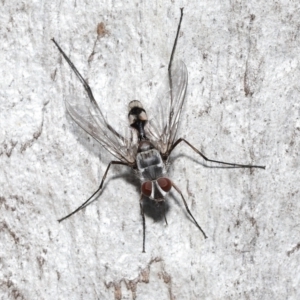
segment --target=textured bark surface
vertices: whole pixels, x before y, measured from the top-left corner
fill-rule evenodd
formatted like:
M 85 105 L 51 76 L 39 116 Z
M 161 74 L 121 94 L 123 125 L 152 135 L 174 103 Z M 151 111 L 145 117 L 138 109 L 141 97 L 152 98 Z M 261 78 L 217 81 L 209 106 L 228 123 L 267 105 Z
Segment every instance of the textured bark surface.
M 4 1 L 0 4 L 1 17 L 0 160 L 0 299 L 7 299 L 229 299 L 299 299 L 300 232 L 299 169 L 300 92 L 299 47 L 300 11 L 298 1 L 218 1 L 160 1 L 152 3 L 143 0 L 130 2 L 118 1 L 31 1 L 26 2 Z M 233 169 L 205 167 L 202 160 L 183 144 L 174 153 L 169 175 L 182 190 L 193 214 L 208 236 L 206 241 L 186 213 L 180 197 L 174 193 L 168 198 L 167 227 L 162 220 L 146 215 L 146 253 L 142 253 L 142 225 L 139 207 L 139 182 L 126 167 L 117 166 L 111 169 L 101 196 L 84 210 L 60 224 L 56 220 L 74 210 L 95 191 L 112 157 L 72 121 L 65 111 L 64 99 L 72 95 L 84 98 L 84 91 L 50 39 L 54 37 L 88 81 L 100 106 L 114 125 L 126 120 L 128 102 L 137 98 L 150 108 L 166 70 L 180 14 L 179 7 L 185 7 L 183 20 L 176 56 L 184 61 L 189 71 L 189 83 L 179 136 L 185 137 L 210 158 L 232 162 L 262 164 L 267 166 L 266 170 Z

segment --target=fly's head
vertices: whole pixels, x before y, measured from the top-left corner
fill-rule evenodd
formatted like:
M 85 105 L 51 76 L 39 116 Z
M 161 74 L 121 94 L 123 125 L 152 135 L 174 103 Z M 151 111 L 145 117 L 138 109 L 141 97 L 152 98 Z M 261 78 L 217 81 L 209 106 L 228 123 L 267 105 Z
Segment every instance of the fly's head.
M 170 179 L 165 177 L 161 177 L 157 179 L 150 181 L 146 181 L 142 183 L 141 191 L 143 195 L 157 202 L 165 201 L 164 200 L 165 196 L 168 194 L 172 187 L 172 183 Z
M 129 103 L 128 108 L 128 117 L 130 126 L 138 131 L 138 136 L 140 141 L 143 140 L 147 140 L 147 137 L 146 137 L 144 128 L 148 120 L 148 118 L 146 112 L 143 107 L 140 101 L 136 100 L 134 100 Z

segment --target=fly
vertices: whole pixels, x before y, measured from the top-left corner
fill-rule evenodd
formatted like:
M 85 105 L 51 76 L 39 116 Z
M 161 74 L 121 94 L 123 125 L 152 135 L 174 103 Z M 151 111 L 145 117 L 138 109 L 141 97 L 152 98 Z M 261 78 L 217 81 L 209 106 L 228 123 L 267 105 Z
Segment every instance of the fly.
M 136 134 L 136 139 L 132 138 L 126 138 L 119 134 L 107 121 L 99 107 L 88 84 L 68 57 L 53 38 L 52 40 L 82 84 L 88 96 L 89 100 L 82 104 L 78 103 L 73 103 L 66 101 L 66 109 L 76 123 L 95 139 L 117 159 L 109 163 L 98 188 L 85 202 L 72 212 L 66 216 L 58 220 L 60 222 L 68 218 L 82 209 L 86 207 L 102 188 L 109 170 L 112 165 L 122 165 L 130 167 L 137 175 L 141 182 L 140 205 L 143 228 L 143 252 L 145 252 L 145 218 L 143 204 L 143 198 L 148 197 L 156 203 L 164 208 L 165 198 L 173 187 L 180 195 L 187 212 L 194 222 L 205 238 L 208 238 L 192 214 L 182 193 L 172 180 L 167 177 L 167 165 L 169 157 L 175 148 L 180 144 L 185 144 L 191 148 L 206 161 L 239 168 L 258 168 L 265 169 L 265 166 L 230 163 L 211 159 L 208 158 L 186 140 L 176 136 L 181 113 L 184 103 L 188 79 L 188 73 L 185 64 L 181 61 L 174 66 L 173 59 L 176 47 L 183 15 L 183 8 L 181 8 L 181 13 L 176 35 L 171 54 L 168 66 L 168 82 L 169 88 L 162 105 L 159 110 L 158 117 L 159 122 L 156 124 L 148 119 L 146 111 L 140 101 L 136 100 L 131 101 L 128 106 L 128 118 L 130 126 Z

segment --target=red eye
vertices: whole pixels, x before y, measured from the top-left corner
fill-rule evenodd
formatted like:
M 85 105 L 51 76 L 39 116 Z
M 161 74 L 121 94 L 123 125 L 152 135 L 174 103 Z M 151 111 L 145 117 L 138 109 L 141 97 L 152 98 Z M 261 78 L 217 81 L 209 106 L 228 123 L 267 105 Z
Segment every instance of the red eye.
M 171 180 L 167 178 L 161 178 L 157 179 L 157 181 L 160 187 L 163 191 L 168 192 L 171 190 L 172 184 Z
M 150 197 L 152 192 L 152 183 L 151 181 L 147 181 L 143 183 L 141 189 L 143 195 L 147 197 Z

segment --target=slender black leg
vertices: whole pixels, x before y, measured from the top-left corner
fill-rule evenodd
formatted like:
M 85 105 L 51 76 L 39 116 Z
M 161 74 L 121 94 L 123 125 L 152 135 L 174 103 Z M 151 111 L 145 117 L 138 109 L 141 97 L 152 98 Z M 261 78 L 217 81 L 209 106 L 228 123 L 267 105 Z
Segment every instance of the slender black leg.
M 98 188 L 86 201 L 71 213 L 64 217 L 58 220 L 58 222 L 60 222 L 68 218 L 82 209 L 86 207 L 91 199 L 102 189 L 104 181 L 105 181 L 107 174 L 111 165 L 124 165 L 128 166 L 126 163 L 118 161 L 111 161 L 108 166 L 102 178 L 102 180 L 99 187 Z
M 166 220 L 165 208 L 165 204 L 166 206 L 165 201 L 163 201 L 161 202 L 162 210 L 163 214 L 166 225 L 168 225 L 167 218 Z
M 82 76 L 75 66 L 69 58 L 61 48 L 55 40 L 56 39 L 52 38 L 53 43 L 54 43 L 69 65 L 74 72 L 75 74 L 82 84 L 84 88 L 87 93 L 90 100 L 95 107 L 100 110 L 96 101 L 94 98 L 92 91 L 90 87 L 86 81 Z M 118 136 L 119 138 L 124 140 L 124 137 L 123 137 L 111 126 L 107 123 L 106 125 L 107 127 L 113 134 Z
M 197 153 L 201 156 L 207 161 L 224 164 L 227 165 L 235 167 L 250 168 L 260 168 L 265 169 L 265 166 L 251 165 L 238 164 L 234 163 L 230 163 L 214 160 L 209 159 L 193 146 L 188 142 L 185 139 L 179 138 L 172 146 L 168 153 L 166 157 L 168 157 L 174 149 L 179 143 L 183 141 L 184 142 L 189 146 Z M 178 39 L 181 25 L 183 16 L 183 8 L 181 8 L 181 14 L 178 26 L 176 35 L 171 54 L 168 67 L 168 73 L 170 90 L 171 102 L 171 107 L 173 102 L 172 85 L 172 78 L 171 71 L 174 54 L 175 52 Z M 173 113 L 172 111 L 171 114 Z M 171 117 L 170 120 L 172 119 Z
M 140 202 L 140 206 L 142 218 L 143 226 L 143 251 L 141 252 L 145 253 L 145 219 L 143 206 L 142 201 L 143 196 L 141 193 Z
M 69 58 L 57 43 L 53 37 L 52 39 L 53 43 L 54 43 L 67 62 L 70 66 L 72 70 L 73 70 L 77 77 L 83 85 L 91 101 L 92 101 L 96 102 L 92 93 L 92 91 L 89 86 L 85 80 L 74 65 Z
M 178 26 L 176 35 L 172 50 L 170 58 L 168 67 L 169 77 L 171 77 L 171 68 L 174 55 L 176 48 L 177 43 L 179 35 L 181 24 L 183 16 L 183 8 L 180 8 L 181 12 L 181 14 Z
M 171 103 L 173 103 L 172 83 L 172 80 L 171 71 L 173 59 L 176 48 L 177 43 L 179 35 L 181 24 L 183 16 L 183 8 L 181 8 L 181 14 L 179 22 L 175 39 L 172 50 L 168 66 L 168 73 L 169 81 L 170 91 L 171 99 Z
M 174 149 L 179 143 L 184 142 L 189 146 L 204 159 L 207 161 L 212 162 L 219 163 L 235 167 L 246 168 L 258 168 L 265 169 L 265 166 L 253 165 L 247 165 L 241 164 L 231 163 L 220 161 L 209 159 L 197 149 L 189 143 L 189 142 L 182 138 L 179 138 L 172 146 L 168 154 L 168 157 Z
M 187 211 L 190 216 L 191 216 L 199 230 L 201 231 L 204 236 L 204 238 L 208 238 L 207 237 L 205 233 L 195 219 L 190 211 L 188 207 L 185 199 L 184 198 L 182 193 L 177 186 L 173 183 L 172 184 L 172 185 L 175 189 L 181 196 Z

